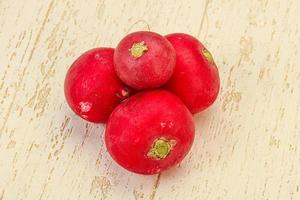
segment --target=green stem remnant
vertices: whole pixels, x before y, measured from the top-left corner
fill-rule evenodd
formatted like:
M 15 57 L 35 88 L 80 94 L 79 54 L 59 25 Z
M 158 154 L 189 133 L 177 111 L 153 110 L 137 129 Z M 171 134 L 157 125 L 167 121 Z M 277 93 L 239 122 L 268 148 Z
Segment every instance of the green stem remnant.
M 167 157 L 173 148 L 176 142 L 174 141 L 176 140 L 168 140 L 164 138 L 158 138 L 160 139 L 156 139 L 153 143 L 152 146 L 147 155 L 149 157 L 156 160 L 161 160 Z
M 129 50 L 131 54 L 134 58 L 138 58 L 142 56 L 143 54 L 144 56 L 144 52 L 148 51 L 148 50 L 147 46 L 146 46 L 144 41 L 138 43 L 134 43 L 132 47 Z
M 214 60 L 211 53 L 205 48 L 202 50 L 202 53 L 206 59 L 209 63 L 214 64 Z

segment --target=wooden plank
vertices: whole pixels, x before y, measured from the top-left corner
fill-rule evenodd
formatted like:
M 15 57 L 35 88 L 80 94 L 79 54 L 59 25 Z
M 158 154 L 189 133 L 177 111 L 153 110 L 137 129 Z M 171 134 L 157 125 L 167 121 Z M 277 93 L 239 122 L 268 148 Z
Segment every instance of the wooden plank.
M 300 199 L 300 135 L 299 129 L 300 113 L 300 70 L 298 66 L 300 59 L 300 2 L 296 0 L 253 1 L 249 0 L 239 1 L 234 0 L 222 1 L 171 0 L 161 1 L 114 0 L 110 1 L 51 0 L 43 1 L 34 0 L 12 1 L 5 0 L 0 2 L 0 200 L 25 199 L 205 199 Z M 197 131 L 195 143 L 191 152 L 181 165 L 158 176 L 141 176 L 130 173 L 122 169 L 113 162 L 106 151 L 103 139 L 104 126 L 87 123 L 75 116 L 66 105 L 63 94 L 63 83 L 65 74 L 70 64 L 84 51 L 99 46 L 114 46 L 125 34 L 137 30 L 150 30 L 165 34 L 172 32 L 184 32 L 189 33 L 201 39 L 214 55 L 219 67 L 222 83 L 221 95 L 215 105 L 208 110 L 195 116 Z
M 300 60 L 299 54 L 300 46 L 300 24 L 293 19 L 300 19 L 299 6 L 299 1 L 232 1 L 224 3 L 215 0 L 208 4 L 207 12 L 200 38 L 204 41 L 214 54 L 221 73 L 222 85 L 221 95 L 217 103 L 210 110 L 196 116 L 197 132 L 196 141 L 190 155 L 178 169 L 162 174 L 156 194 L 157 199 L 169 199 L 171 194 L 172 199 L 295 199 L 299 199 L 300 175 L 299 125 L 300 117 L 299 109 L 300 105 L 300 71 L 297 64 Z

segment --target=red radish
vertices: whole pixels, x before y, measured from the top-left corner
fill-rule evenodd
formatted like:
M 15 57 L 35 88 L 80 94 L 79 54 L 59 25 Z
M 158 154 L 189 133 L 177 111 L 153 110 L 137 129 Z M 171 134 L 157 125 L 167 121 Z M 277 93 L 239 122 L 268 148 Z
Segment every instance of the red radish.
M 132 87 L 139 90 L 146 89 L 155 88 L 161 86 L 167 82 L 171 76 L 173 72 L 175 66 L 176 58 L 174 49 L 171 45 L 166 38 L 156 33 L 150 32 L 141 31 L 139 32 L 135 32 L 128 35 L 120 41 L 115 51 L 114 60 L 116 73 L 123 82 Z
M 75 61 L 70 68 L 66 76 L 64 88 L 66 98 L 69 105 L 73 111 L 81 117 L 91 122 L 106 122 L 110 114 L 113 110 L 124 98 L 128 97 L 129 91 L 126 87 L 118 78 L 115 73 L 113 65 L 113 59 L 114 49 L 110 48 L 97 48 L 86 52 Z
M 162 90 L 156 90 L 152 91 L 139 93 L 129 98 L 119 105 L 112 113 L 108 121 L 105 138 L 108 151 L 116 162 L 128 170 L 140 174 L 155 174 L 167 169 L 179 163 L 186 155 L 189 151 L 193 143 L 195 130 L 192 115 L 179 98 L 169 92 Z
M 205 109 L 211 105 L 216 99 L 219 92 L 220 82 L 218 70 L 212 56 L 208 50 L 195 38 L 189 35 L 181 33 L 176 33 L 165 36 L 171 43 L 175 49 L 176 53 L 176 66 L 173 75 L 170 80 L 167 84 L 166 88 L 174 93 L 181 98 L 181 99 L 186 105 L 192 113 L 196 113 L 201 111 Z

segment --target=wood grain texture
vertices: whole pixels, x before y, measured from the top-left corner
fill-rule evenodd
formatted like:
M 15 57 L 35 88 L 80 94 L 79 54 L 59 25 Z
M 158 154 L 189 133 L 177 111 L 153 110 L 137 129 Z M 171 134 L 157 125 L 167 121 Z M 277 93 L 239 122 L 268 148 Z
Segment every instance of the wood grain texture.
M 26 0 L 18 1 L 0 0 L 0 200 L 39 199 L 45 200 L 78 199 L 91 199 L 116 200 L 120 199 L 195 200 L 203 199 L 216 200 L 275 200 L 300 199 L 300 67 L 300 0 L 240 0 L 167 0 L 163 1 L 153 0 L 84 0 Z M 211 51 L 219 68 L 222 84 L 220 96 L 214 106 L 202 113 L 195 116 L 196 130 L 196 139 L 191 152 L 179 166 L 157 176 L 141 176 L 130 173 L 122 169 L 113 162 L 106 151 L 103 142 L 104 126 L 87 123 L 75 116 L 66 105 L 63 94 L 63 85 L 64 77 L 69 66 L 83 51 L 99 46 L 114 46 L 125 34 L 133 31 L 150 30 L 165 34 L 172 32 L 186 32 L 198 37 Z

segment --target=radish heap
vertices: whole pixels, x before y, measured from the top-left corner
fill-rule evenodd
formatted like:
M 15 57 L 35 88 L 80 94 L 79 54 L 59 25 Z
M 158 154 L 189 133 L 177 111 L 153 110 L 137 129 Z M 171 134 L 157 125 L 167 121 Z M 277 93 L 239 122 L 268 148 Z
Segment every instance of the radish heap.
M 181 33 L 170 34 L 165 37 L 153 32 L 140 31 L 132 33 L 123 38 L 115 49 L 109 48 L 96 48 L 82 54 L 71 66 L 66 75 L 64 89 L 67 102 L 73 111 L 82 118 L 88 121 L 96 123 L 107 123 L 105 135 L 105 142 L 108 152 L 116 162 L 124 168 L 135 173 L 148 175 L 162 172 L 180 163 L 188 153 L 193 143 L 195 131 L 192 115 L 206 109 L 213 104 L 219 94 L 220 82 L 218 70 L 211 54 L 200 41 L 189 35 Z

